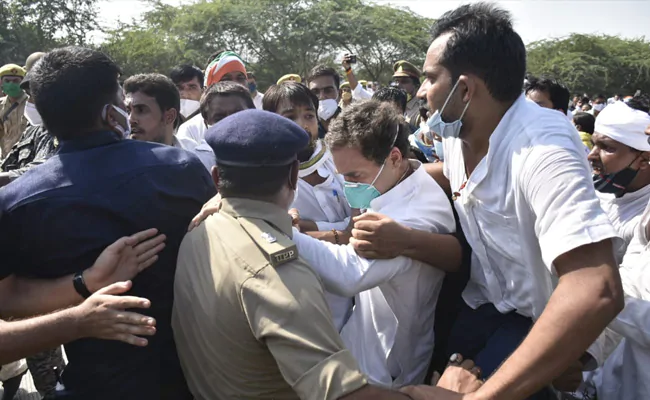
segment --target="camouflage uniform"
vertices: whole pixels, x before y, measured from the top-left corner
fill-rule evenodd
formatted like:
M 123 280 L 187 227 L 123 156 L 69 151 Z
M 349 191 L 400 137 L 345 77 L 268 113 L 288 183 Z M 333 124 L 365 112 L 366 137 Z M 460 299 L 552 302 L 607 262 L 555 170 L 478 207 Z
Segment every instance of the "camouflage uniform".
M 58 146 L 58 142 L 55 137 L 49 135 L 44 127 L 40 126 L 28 126 L 19 139 L 17 143 L 13 145 L 10 152 L 0 165 L 1 172 L 8 172 L 12 181 L 20 176 L 33 167 L 42 163 L 55 153 Z

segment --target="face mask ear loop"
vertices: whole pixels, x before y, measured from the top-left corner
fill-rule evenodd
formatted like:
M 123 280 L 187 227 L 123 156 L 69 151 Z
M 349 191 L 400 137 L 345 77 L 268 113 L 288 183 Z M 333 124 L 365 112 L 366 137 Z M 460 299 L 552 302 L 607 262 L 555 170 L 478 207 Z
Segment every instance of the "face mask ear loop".
M 455 84 L 452 88 L 452 89 L 446 99 L 445 102 L 440 110 L 440 115 L 442 115 L 442 113 L 446 107 L 457 87 L 459 83 L 459 80 L 457 80 Z

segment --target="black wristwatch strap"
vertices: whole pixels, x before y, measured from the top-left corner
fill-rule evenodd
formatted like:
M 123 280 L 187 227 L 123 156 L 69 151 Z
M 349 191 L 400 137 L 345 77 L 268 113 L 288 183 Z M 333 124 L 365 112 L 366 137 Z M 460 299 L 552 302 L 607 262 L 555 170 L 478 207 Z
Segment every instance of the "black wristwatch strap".
M 91 296 L 92 294 L 88 289 L 85 283 L 83 276 L 83 272 L 79 272 L 74 275 L 73 282 L 74 287 L 78 294 L 80 294 L 82 297 L 87 298 Z

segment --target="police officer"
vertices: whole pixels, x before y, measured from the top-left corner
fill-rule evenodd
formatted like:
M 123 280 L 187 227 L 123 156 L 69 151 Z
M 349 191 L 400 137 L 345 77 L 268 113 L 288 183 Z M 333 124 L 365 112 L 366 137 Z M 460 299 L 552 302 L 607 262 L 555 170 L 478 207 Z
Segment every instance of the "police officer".
M 416 95 L 420 86 L 420 78 L 422 75 L 421 71 L 411 63 L 404 60 L 400 60 L 395 63 L 393 67 L 394 71 L 393 80 L 396 85 L 407 93 L 408 98 L 405 116 L 408 123 L 414 126 L 419 126 L 420 122 L 420 102 Z
M 228 117 L 207 132 L 206 139 L 215 152 L 217 164 L 211 171 L 222 197 L 221 212 L 208 218 L 184 238 L 180 249 L 175 280 L 172 324 L 182 366 L 192 392 L 197 400 L 223 398 L 272 399 L 357 399 L 366 398 L 409 399 L 405 395 L 370 386 L 351 354 L 344 346 L 333 324 L 319 278 L 299 255 L 292 239 L 292 223 L 287 211 L 295 196 L 299 166 L 296 154 L 308 145 L 309 137 L 305 130 L 286 118 L 261 110 L 246 110 Z
M 22 67 L 14 64 L 6 64 L 0 68 L 0 76 L 1 92 L 0 96 L 5 95 L 5 97 L 0 98 L 0 159 L 5 158 L 13 145 L 19 138 L 26 127 L 26 123 L 23 117 L 27 96 L 19 86 L 26 72 Z

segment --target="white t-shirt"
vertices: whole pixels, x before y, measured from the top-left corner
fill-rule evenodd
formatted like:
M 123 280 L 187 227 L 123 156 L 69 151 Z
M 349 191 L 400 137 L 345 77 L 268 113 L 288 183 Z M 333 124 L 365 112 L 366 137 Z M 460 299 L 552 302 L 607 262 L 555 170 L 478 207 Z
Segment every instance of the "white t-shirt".
M 522 94 L 506 113 L 489 139 L 489 150 L 467 180 L 461 139 L 453 138 L 443 139 L 445 159 L 444 172 L 450 182 L 452 191 L 461 193 L 454 203 L 466 238 L 472 249 L 471 276 L 463 295 L 465 301 L 472 309 L 491 302 L 502 314 L 513 311 L 536 320 L 542 313 L 557 283 L 557 276 L 552 263 L 558 256 L 583 245 L 616 237 L 616 231 L 600 206 L 592 181 L 592 172 L 584 153 L 584 147 L 575 129 L 563 114 L 528 102 Z
M 294 230 L 293 240 L 297 245 L 300 254 L 320 276 L 326 289 L 338 295 L 355 297 L 355 309 L 341 332 L 342 339 L 372 383 L 392 387 L 423 383 L 429 365 L 434 343 L 433 328 L 435 309 L 445 272 L 416 260 L 402 256 L 389 260 L 371 260 L 359 257 L 350 245 L 337 245 L 317 240 Z M 451 207 L 444 192 L 417 161 L 411 161 L 416 169 L 410 176 L 386 193 L 371 201 L 371 210 L 386 215 L 400 223 L 417 230 L 438 233 L 454 233 L 455 223 Z
M 253 99 L 253 102 L 256 108 L 257 109 L 262 110 L 263 108 L 263 103 L 262 105 L 264 95 L 258 91 L 256 95 Z

